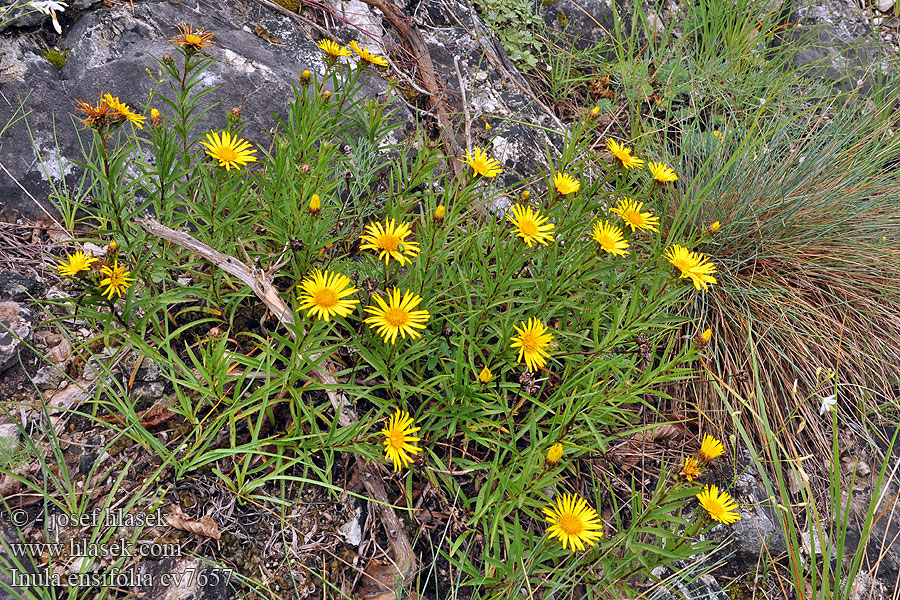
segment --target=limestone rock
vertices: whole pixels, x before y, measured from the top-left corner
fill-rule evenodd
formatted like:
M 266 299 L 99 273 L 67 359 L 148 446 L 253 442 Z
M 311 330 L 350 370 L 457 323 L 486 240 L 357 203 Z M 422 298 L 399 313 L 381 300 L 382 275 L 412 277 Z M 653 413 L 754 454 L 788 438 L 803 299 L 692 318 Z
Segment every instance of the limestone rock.
M 32 313 L 30 309 L 22 304 L 10 301 L 0 302 L 0 373 L 16 364 L 19 350 L 23 343 L 27 345 L 31 340 L 33 332 L 32 323 Z

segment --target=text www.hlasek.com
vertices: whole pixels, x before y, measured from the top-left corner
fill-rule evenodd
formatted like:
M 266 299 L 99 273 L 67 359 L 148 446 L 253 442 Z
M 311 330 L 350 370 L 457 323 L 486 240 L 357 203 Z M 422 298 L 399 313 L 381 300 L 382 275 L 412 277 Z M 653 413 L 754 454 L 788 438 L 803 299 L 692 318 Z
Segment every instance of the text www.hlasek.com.
M 153 542 L 149 543 L 139 543 L 130 548 L 123 537 L 114 543 L 101 543 L 72 539 L 65 543 L 10 543 L 11 554 L 18 557 L 39 557 L 45 555 L 56 557 L 65 555 L 69 556 L 94 557 L 127 557 L 136 556 L 149 558 L 176 557 L 182 556 L 181 545 L 174 543 L 162 544 Z

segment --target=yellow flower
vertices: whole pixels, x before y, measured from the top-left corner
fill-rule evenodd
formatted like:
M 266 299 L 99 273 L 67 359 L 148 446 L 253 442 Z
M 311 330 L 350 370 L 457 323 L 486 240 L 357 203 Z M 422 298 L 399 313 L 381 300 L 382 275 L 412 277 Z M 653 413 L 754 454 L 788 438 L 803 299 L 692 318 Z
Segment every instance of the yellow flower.
M 526 189 L 521 192 L 520 197 L 520 201 L 524 203 L 528 202 L 530 198 L 530 191 Z
M 422 302 L 421 297 L 407 290 L 402 299 L 400 290 L 395 287 L 393 291 L 389 291 L 387 304 L 377 293 L 374 297 L 378 306 L 366 306 L 364 310 L 374 316 L 363 319 L 371 328 L 376 330 L 378 335 L 384 336 L 384 343 L 395 344 L 398 333 L 404 340 L 407 334 L 413 339 L 422 335 L 414 329 L 425 329 L 429 316 L 429 312 L 425 310 L 412 310 Z
M 576 192 L 580 189 L 580 182 L 576 179 L 569 175 L 564 173 L 558 172 L 554 178 L 554 184 L 556 189 L 560 194 L 565 195 Z
M 411 261 L 409 257 L 415 257 L 419 252 L 419 248 L 416 242 L 405 240 L 412 233 L 408 223 L 396 223 L 394 219 L 387 219 L 383 225 L 379 222 L 371 223 L 365 226 L 366 233 L 361 236 L 361 240 L 367 243 L 360 246 L 361 250 L 369 249 L 379 252 L 379 260 L 383 260 L 387 266 L 391 258 L 399 262 L 401 266 Z
M 561 443 L 557 443 L 549 448 L 546 454 L 546 463 L 550 466 L 554 466 L 559 463 L 562 457 L 564 452 L 564 448 Z
M 132 111 L 128 105 L 119 101 L 118 97 L 114 97 L 107 93 L 103 97 L 105 102 L 113 112 L 117 113 L 124 119 L 135 124 L 139 129 L 143 129 L 143 121 L 146 120 L 146 117 Z
M 490 369 L 486 366 L 484 366 L 480 373 L 478 377 L 480 382 L 486 384 L 493 380 L 493 374 Z
M 713 131 L 713 134 L 714 138 L 718 141 L 722 141 L 724 138 L 724 134 L 719 130 L 717 129 Z
M 697 335 L 697 346 L 704 347 L 709 344 L 712 336 L 712 329 L 708 328 L 701 333 Z
M 740 518 L 737 505 L 726 491 L 719 493 L 717 486 L 713 485 L 707 485 L 701 493 L 697 494 L 697 498 L 700 504 L 709 514 L 711 518 L 725 524 L 731 524 L 741 519 Z
M 411 463 L 414 455 L 419 453 L 421 449 L 412 444 L 422 439 L 411 435 L 422 428 L 413 426 L 414 422 L 407 412 L 398 409 L 396 413 L 390 417 L 388 426 L 380 432 L 385 436 L 384 442 L 386 458 L 392 461 L 395 473 L 400 471 L 404 467 Z
M 546 349 L 550 344 L 553 338 L 552 333 L 547 333 L 548 329 L 539 319 L 533 317 L 527 322 L 520 322 L 521 328 L 513 326 L 520 336 L 512 338 L 511 348 L 519 348 L 517 361 L 520 363 L 525 362 L 529 371 L 533 372 L 546 365 L 546 358 L 550 356 Z
M 653 162 L 649 162 L 647 165 L 654 179 L 659 183 L 673 182 L 678 180 L 676 173 L 666 164 L 661 162 L 657 163 Z
M 163 119 L 161 114 L 158 109 L 154 108 L 150 110 L 150 122 L 152 127 L 158 128 L 163 126 Z
M 707 229 L 709 233 L 713 234 L 717 233 L 720 229 L 721 228 L 721 224 L 718 220 L 711 223 Z
M 607 148 L 621 163 L 626 169 L 639 168 L 644 164 L 643 160 L 635 158 L 631 156 L 632 149 L 620 144 L 611 138 L 607 138 Z
M 383 57 L 374 54 L 362 47 L 359 46 L 355 40 L 349 44 L 353 51 L 365 62 L 378 66 L 384 67 L 388 66 L 387 60 Z
M 98 259 L 88 256 L 84 251 L 77 251 L 71 255 L 67 254 L 67 262 L 60 263 L 57 267 L 61 275 L 68 276 L 75 276 L 82 272 L 90 269 L 90 266 Z
M 692 252 L 685 248 L 679 245 L 674 245 L 665 252 L 664 257 L 672 264 L 680 270 L 681 274 L 679 278 L 690 278 L 693 282 L 697 290 L 703 289 L 707 291 L 709 283 L 715 284 L 718 281 L 711 275 L 717 271 L 715 265 L 706 257 L 701 253 Z
M 305 86 L 309 84 L 311 80 L 311 73 L 309 70 L 305 70 L 301 72 L 300 80 L 301 84 Z
M 692 457 L 687 457 L 680 473 L 689 482 L 700 476 L 700 466 L 698 460 Z
M 658 232 L 659 218 L 653 215 L 649 212 L 640 212 L 643 207 L 643 202 L 637 202 L 629 198 L 621 198 L 616 206 L 610 211 L 619 215 L 631 229 L 632 232 L 644 230 Z
M 446 209 L 443 204 L 439 204 L 433 212 L 433 220 L 436 222 L 441 222 L 445 219 Z
M 626 250 L 629 246 L 628 241 L 624 239 L 623 231 L 619 228 L 612 225 L 607 221 L 596 221 L 593 227 L 592 238 L 598 243 L 602 250 L 614 255 L 624 256 L 630 253 Z
M 301 311 L 307 308 L 307 316 L 316 316 L 328 322 L 332 315 L 337 315 L 343 317 L 350 316 L 359 300 L 345 298 L 357 292 L 357 287 L 347 287 L 351 282 L 347 276 L 337 273 L 326 271 L 322 272 L 316 269 L 311 278 L 307 277 L 302 280 L 300 285 L 302 292 L 298 299 L 302 302 L 297 310 Z
M 125 266 L 119 267 L 115 259 L 113 266 L 103 266 L 101 269 L 101 274 L 108 276 L 100 281 L 100 286 L 105 286 L 108 288 L 102 292 L 102 295 L 107 297 L 111 300 L 114 294 L 120 297 L 131 286 L 130 282 L 135 281 L 134 278 L 127 277 L 131 273 L 125 270 Z
M 711 435 L 707 434 L 703 439 L 698 456 L 702 462 L 707 463 L 716 458 L 724 454 L 725 452 L 722 442 Z
M 314 214 L 318 214 L 321 209 L 321 200 L 318 194 L 313 194 L 309 203 L 309 211 Z
M 597 512 L 587 504 L 585 500 L 577 495 L 564 494 L 560 497 L 557 497 L 555 505 L 551 503 L 550 507 L 542 509 L 550 525 L 548 532 L 550 538 L 559 538 L 565 550 L 568 546 L 573 551 L 585 549 L 585 544 L 592 546 L 603 536 L 602 527 Z
M 533 211 L 531 207 L 524 206 L 517 204 L 512 209 L 512 215 L 507 215 L 508 220 L 516 227 L 516 236 L 522 238 L 530 248 L 536 242 L 545 245 L 555 240 L 551 233 L 555 226 L 553 223 L 546 223 L 550 218 L 540 215 L 540 211 Z
M 181 24 L 178 28 L 179 35 L 168 41 L 190 53 L 194 53 L 206 48 L 216 45 L 212 40 L 213 34 L 202 28 L 194 30 L 192 25 Z
M 475 175 L 480 175 L 484 177 L 491 178 L 503 172 L 497 160 L 488 157 L 485 151 L 477 147 L 473 147 L 471 151 L 466 151 L 463 158 L 458 160 L 471 166 Z
M 600 106 L 596 106 L 591 109 L 590 114 L 593 118 L 599 116 L 600 112 Z
M 335 60 L 343 56 L 352 56 L 350 50 L 334 41 L 327 39 L 322 39 L 316 45 L 330 58 Z
M 206 140 L 199 143 L 207 148 L 206 154 L 219 161 L 219 166 L 225 167 L 228 172 L 233 167 L 237 169 L 249 163 L 258 160 L 253 155 L 256 151 L 248 141 L 233 136 L 227 131 L 222 131 L 221 139 L 217 133 L 213 132 L 206 134 Z

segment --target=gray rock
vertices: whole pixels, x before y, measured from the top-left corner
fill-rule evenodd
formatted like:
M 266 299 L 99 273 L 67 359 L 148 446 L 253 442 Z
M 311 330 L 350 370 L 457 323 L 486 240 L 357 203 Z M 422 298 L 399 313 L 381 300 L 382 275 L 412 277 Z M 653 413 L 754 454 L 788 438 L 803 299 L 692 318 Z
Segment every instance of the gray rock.
M 39 369 L 32 379 L 33 384 L 41 391 L 54 390 L 58 389 L 63 380 L 65 380 L 66 376 L 65 372 L 55 365 L 45 365 Z
M 317 73 L 324 69 L 320 51 L 309 35 L 289 18 L 237 0 L 211 4 L 190 0 L 181 2 L 147 2 L 128 4 L 86 11 L 68 28 L 58 46 L 69 51 L 64 68 L 57 69 L 35 50 L 33 42 L 22 37 L 0 38 L 0 79 L 6 99 L 25 99 L 34 148 L 24 121 L 15 124 L 3 134 L 4 165 L 18 182 L 41 201 L 49 196 L 51 181 L 58 185 L 63 179 L 73 185 L 80 171 L 74 162 L 82 159 L 79 136 L 86 142 L 90 132 L 76 131 L 74 99 L 96 102 L 101 93 L 108 92 L 142 113 L 153 107 L 168 112 L 161 100 L 151 101 L 151 107 L 143 106 L 152 91 L 165 92 L 167 85 L 157 86 L 161 66 L 156 61 L 167 52 L 180 59 L 167 40 L 177 35 L 176 27 L 183 22 L 205 27 L 215 35 L 216 46 L 207 50 L 216 60 L 203 76 L 203 87 L 220 86 L 205 101 L 222 103 L 209 112 L 194 133 L 224 128 L 226 111 L 239 105 L 245 126 L 241 135 L 259 148 L 269 148 L 269 130 L 277 125 L 272 113 L 284 118 L 293 95 L 291 85 L 305 68 Z M 43 214 L 10 178 L 0 175 L 0 212 L 36 217 Z M 389 96 L 389 85 L 370 70 L 360 94 L 372 98 Z M 412 114 L 397 100 L 395 119 L 406 127 L 396 134 L 413 129 Z M 277 45 L 254 34 L 256 24 L 266 27 L 270 38 L 283 42 Z M 0 102 L 0 122 L 6 123 L 15 110 Z
M 41 284 L 37 278 L 28 275 L 24 275 L 11 271 L 0 271 L 0 301 L 23 301 L 29 298 L 34 297 L 38 294 L 41 288 Z
M 27 345 L 32 339 L 33 331 L 32 311 L 22 304 L 10 301 L 0 302 L 0 373 L 17 363 L 19 350 L 23 343 Z
M 424 40 L 428 46 L 438 76 L 449 90 L 459 90 L 461 84 L 465 87 L 468 112 L 471 120 L 472 145 L 483 149 L 500 163 L 504 171 L 493 185 L 499 188 L 518 183 L 546 166 L 546 150 L 561 147 L 560 137 L 547 134 L 548 130 L 564 131 L 565 126 L 524 91 L 529 89 L 498 41 L 478 18 L 462 2 L 448 2 L 441 5 L 439 11 L 433 5 L 420 18 Z M 463 115 L 462 94 L 456 91 L 447 95 L 446 100 L 455 114 Z M 458 142 L 463 149 L 467 145 L 463 135 L 458 135 Z M 456 72 L 457 62 L 463 82 L 459 82 Z M 523 121 L 540 127 L 522 125 Z M 472 36 L 472 31 L 478 32 L 478 39 Z
M 7 423 L 3 424 L 0 424 L 0 455 L 6 455 L 14 453 L 18 448 L 21 438 L 19 427 L 15 424 L 11 423 Z
M 541 9 L 542 17 L 550 30 L 573 45 L 577 49 L 581 50 L 608 38 L 610 34 L 615 31 L 613 16 L 612 0 L 593 0 L 586 2 L 575 0 L 555 0 Z M 620 18 L 630 14 L 630 10 L 625 1 L 617 0 L 616 5 Z M 559 43 L 565 46 L 565 41 Z

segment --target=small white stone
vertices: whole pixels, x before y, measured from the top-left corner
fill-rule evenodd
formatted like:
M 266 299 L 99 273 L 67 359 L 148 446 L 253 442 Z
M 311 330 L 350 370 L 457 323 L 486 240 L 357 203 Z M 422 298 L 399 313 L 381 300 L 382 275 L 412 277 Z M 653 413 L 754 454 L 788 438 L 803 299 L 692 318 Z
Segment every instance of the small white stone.
M 885 13 L 890 12 L 896 2 L 893 0 L 876 0 L 875 4 L 878 10 Z

